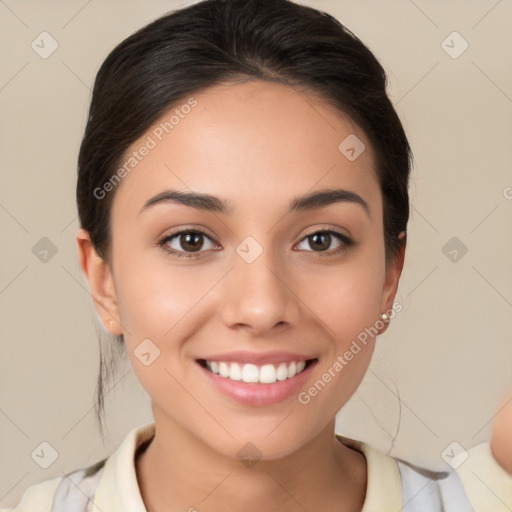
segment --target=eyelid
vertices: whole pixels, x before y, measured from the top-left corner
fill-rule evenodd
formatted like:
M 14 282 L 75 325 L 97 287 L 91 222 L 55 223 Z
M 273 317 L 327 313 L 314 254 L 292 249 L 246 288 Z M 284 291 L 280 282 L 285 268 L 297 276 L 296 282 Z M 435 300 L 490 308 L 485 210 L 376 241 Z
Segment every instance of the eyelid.
M 310 231 L 308 230 L 302 237 L 300 240 L 301 242 L 303 239 L 318 233 L 330 233 L 335 235 L 339 235 L 342 238 L 347 241 L 352 241 L 351 235 L 343 232 L 342 228 L 335 228 L 330 226 L 320 227 L 316 226 Z
M 186 225 L 183 227 L 172 229 L 170 231 L 166 230 L 163 235 L 159 235 L 156 240 L 155 245 L 161 245 L 170 239 L 181 234 L 187 233 L 191 233 L 191 232 L 200 234 L 206 237 L 212 241 L 218 244 L 213 236 L 207 228 L 200 225 L 196 225 L 192 224 L 190 225 Z

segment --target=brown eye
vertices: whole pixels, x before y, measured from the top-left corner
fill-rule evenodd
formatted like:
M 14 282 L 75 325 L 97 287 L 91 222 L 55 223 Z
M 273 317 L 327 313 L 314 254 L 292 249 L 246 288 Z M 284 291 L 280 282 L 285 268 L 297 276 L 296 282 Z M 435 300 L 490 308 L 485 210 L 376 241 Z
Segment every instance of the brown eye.
M 323 251 L 328 249 L 331 243 L 331 235 L 326 233 L 316 233 L 309 236 L 308 239 L 311 247 L 315 250 Z
M 354 243 L 352 240 L 344 235 L 333 230 L 323 230 L 311 234 L 305 237 L 299 244 L 299 246 L 307 242 L 307 243 L 312 250 L 306 252 L 326 253 L 326 256 L 337 254 L 345 250 Z M 329 250 L 334 239 L 339 244 L 330 250 Z
M 192 257 L 199 256 L 204 246 L 210 244 L 211 246 L 206 248 L 209 249 L 214 248 L 215 245 L 209 236 L 200 231 L 192 230 L 184 230 L 168 235 L 160 241 L 157 244 L 170 254 L 180 257 Z
M 198 233 L 193 232 L 187 233 L 179 235 L 179 245 L 185 250 L 194 252 L 200 250 L 203 244 L 202 235 Z

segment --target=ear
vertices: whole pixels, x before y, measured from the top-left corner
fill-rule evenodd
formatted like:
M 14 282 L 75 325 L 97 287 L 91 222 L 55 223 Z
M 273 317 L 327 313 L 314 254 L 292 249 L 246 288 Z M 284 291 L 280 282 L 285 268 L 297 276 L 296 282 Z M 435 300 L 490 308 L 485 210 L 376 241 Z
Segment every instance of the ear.
M 381 313 L 388 312 L 389 310 L 393 310 L 393 305 L 404 263 L 406 244 L 407 243 L 406 232 L 401 232 L 398 236 L 400 243 L 400 247 L 395 259 L 387 266 L 384 287 L 382 292 L 381 307 Z M 387 330 L 389 323 L 385 323 L 385 325 L 379 332 L 380 335 Z
M 119 313 L 112 272 L 108 264 L 98 255 L 91 242 L 89 233 L 85 230 L 81 228 L 76 232 L 76 237 L 79 265 L 82 273 L 87 281 L 94 305 L 105 330 L 112 335 L 120 335 L 123 331 L 119 318 Z

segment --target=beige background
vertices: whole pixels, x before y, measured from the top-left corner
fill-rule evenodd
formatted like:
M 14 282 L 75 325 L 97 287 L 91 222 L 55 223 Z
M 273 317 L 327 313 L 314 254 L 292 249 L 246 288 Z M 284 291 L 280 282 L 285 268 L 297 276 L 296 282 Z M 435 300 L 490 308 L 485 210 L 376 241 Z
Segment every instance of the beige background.
M 511 1 L 311 0 L 302 2 L 332 13 L 369 45 L 389 73 L 391 96 L 402 119 L 416 157 L 411 190 L 412 211 L 405 268 L 397 298 L 405 307 L 380 339 L 370 370 L 358 391 L 339 416 L 338 432 L 370 442 L 386 452 L 391 446 L 391 436 L 397 431 L 400 408 L 402 416 L 399 433 L 391 454 L 434 468 L 444 468 L 441 452 L 454 440 L 467 448 L 487 439 L 501 394 L 512 382 L 512 138 Z M 2 245 L 0 268 L 1 344 L 0 375 L 0 505 L 15 505 L 26 487 L 96 461 L 112 452 L 130 429 L 152 419 L 148 399 L 128 366 L 118 368 L 117 385 L 106 400 L 110 435 L 103 446 L 97 432 L 92 406 L 98 359 L 94 311 L 77 264 L 73 233 L 78 228 L 74 195 L 77 151 L 84 129 L 90 89 L 99 66 L 113 46 L 142 25 L 185 2 L 165 1 L 94 1 L 40 2 L 0 0 L 0 41 L 2 68 L 0 79 L 1 150 L 0 221 Z M 59 456 L 48 469 L 41 469 L 30 456 L 43 440 L 51 444 Z M 31 42 L 45 30 L 58 42 L 58 49 L 45 60 L 31 48 Z M 470 44 L 458 58 L 449 57 L 441 42 L 455 30 Z M 44 264 L 31 251 L 42 237 L 50 238 L 58 252 Z M 454 236 L 469 249 L 458 262 L 451 261 L 441 249 Z M 461 40 L 448 41 L 455 51 L 461 48 Z

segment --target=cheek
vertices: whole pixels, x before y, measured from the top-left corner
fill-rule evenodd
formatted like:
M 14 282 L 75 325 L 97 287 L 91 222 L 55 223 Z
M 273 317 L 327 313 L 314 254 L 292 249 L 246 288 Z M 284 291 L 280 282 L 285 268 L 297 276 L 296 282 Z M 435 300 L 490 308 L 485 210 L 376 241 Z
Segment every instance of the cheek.
M 345 346 L 355 339 L 370 326 L 374 325 L 378 319 L 381 296 L 380 277 L 369 270 L 361 273 L 353 272 L 346 276 L 342 277 L 331 285 L 332 291 L 331 300 L 326 302 L 324 311 L 326 319 L 328 319 L 331 330 L 336 333 L 337 351 L 344 350 Z
M 318 411 L 318 414 L 336 413 L 350 397 L 357 388 L 365 374 L 371 359 L 379 326 L 379 319 L 382 289 L 385 276 L 384 254 L 383 247 L 376 242 L 374 247 L 364 247 L 346 264 L 331 268 L 329 272 L 319 271 L 313 280 L 316 286 L 310 286 L 308 293 L 310 309 L 316 312 L 328 330 L 330 347 L 325 347 L 327 356 L 319 367 L 317 384 L 304 398 L 304 402 L 310 400 L 310 408 Z
M 367 328 L 374 325 L 380 313 L 380 307 L 385 276 L 384 253 L 375 243 L 376 247 L 361 247 L 342 264 L 324 268 L 319 267 L 317 272 L 308 272 L 307 281 L 303 282 L 303 290 L 301 295 L 310 307 L 323 321 L 328 331 L 338 344 L 337 351 L 345 349 L 343 347 Z
M 214 281 L 212 272 L 203 267 L 171 264 L 162 257 L 148 254 L 142 250 L 138 254 L 134 251 L 128 256 L 119 259 L 116 271 L 116 290 L 121 321 L 128 331 L 139 336 L 147 337 L 164 338 L 182 318 L 191 313 L 195 306 L 208 291 Z
M 337 277 L 333 276 L 325 284 L 323 299 L 319 301 L 311 308 L 321 313 L 319 315 L 329 330 L 329 338 L 324 341 L 322 346 L 324 357 L 318 365 L 317 370 L 308 387 L 303 390 L 298 398 L 300 407 L 307 411 L 306 420 L 314 426 L 314 418 L 326 418 L 334 416 L 348 401 L 360 384 L 369 366 L 375 345 L 377 330 L 375 326 L 379 313 L 380 296 L 379 282 L 381 278 L 378 272 L 367 269 L 358 273 L 354 268 L 351 272 L 340 272 Z
M 194 279 L 179 269 L 146 260 L 133 254 L 119 262 L 116 275 L 119 315 L 124 328 L 124 339 L 127 352 L 137 379 L 149 395 L 158 402 L 166 403 L 169 407 L 181 409 L 182 390 L 173 377 L 181 380 L 182 376 L 178 370 L 182 356 L 181 347 L 185 345 L 190 332 L 191 322 L 197 322 L 197 317 L 193 314 L 198 310 L 194 306 L 208 289 L 205 283 Z

